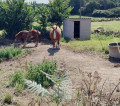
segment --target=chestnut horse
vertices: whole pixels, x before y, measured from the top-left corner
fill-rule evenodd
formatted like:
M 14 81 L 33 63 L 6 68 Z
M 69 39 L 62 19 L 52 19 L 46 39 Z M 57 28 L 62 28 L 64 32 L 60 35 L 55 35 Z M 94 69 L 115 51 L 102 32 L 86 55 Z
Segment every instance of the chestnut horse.
M 27 46 L 26 45 L 27 39 L 34 38 L 35 38 L 36 42 L 35 47 L 39 46 L 38 45 L 39 39 L 38 40 L 38 35 L 42 33 L 36 30 L 26 31 L 28 30 L 24 30 L 19 32 L 15 35 L 15 41 L 19 41 L 22 37 L 24 41 L 24 46 L 23 47 Z
M 55 42 L 57 42 L 58 46 L 59 47 L 61 35 L 61 30 L 58 26 L 54 25 L 50 31 L 50 37 L 53 45 L 53 49 L 55 46 Z M 57 48 L 57 45 L 56 46 Z

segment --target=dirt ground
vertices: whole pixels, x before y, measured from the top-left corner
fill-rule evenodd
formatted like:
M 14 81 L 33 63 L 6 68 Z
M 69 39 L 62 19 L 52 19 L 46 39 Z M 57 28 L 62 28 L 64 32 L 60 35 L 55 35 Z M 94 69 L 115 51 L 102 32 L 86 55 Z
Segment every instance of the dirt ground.
M 25 56 L 18 59 L 7 61 L 0 63 L 0 97 L 2 98 L 5 93 L 10 92 L 11 92 L 12 94 L 13 90 L 12 88 L 6 88 L 6 86 L 8 83 L 9 79 L 9 75 L 13 73 L 18 70 L 24 70 L 24 68 L 26 61 L 34 64 L 42 62 L 44 58 L 47 59 L 52 60 L 56 60 L 59 67 L 62 65 L 64 65 L 67 71 L 68 75 L 72 81 L 74 87 L 75 86 L 80 85 L 80 82 L 81 76 L 79 72 L 79 69 L 83 71 L 84 72 L 90 72 L 94 73 L 96 71 L 99 73 L 102 79 L 102 84 L 106 79 L 106 85 L 113 84 L 117 84 L 119 80 L 120 76 L 120 70 L 119 63 L 112 62 L 107 59 L 106 59 L 94 52 L 73 52 L 73 50 L 69 50 L 64 47 L 62 47 L 59 49 L 53 49 L 51 44 L 47 43 L 44 43 L 40 42 L 38 47 L 37 48 L 33 48 L 34 44 L 32 43 L 27 45 L 27 48 L 29 48 L 33 50 L 31 53 Z M 21 105 L 22 102 L 22 105 L 20 106 L 27 106 L 28 103 L 34 95 L 32 94 L 28 91 L 24 91 L 22 95 L 18 97 L 13 96 L 13 99 L 17 100 Z

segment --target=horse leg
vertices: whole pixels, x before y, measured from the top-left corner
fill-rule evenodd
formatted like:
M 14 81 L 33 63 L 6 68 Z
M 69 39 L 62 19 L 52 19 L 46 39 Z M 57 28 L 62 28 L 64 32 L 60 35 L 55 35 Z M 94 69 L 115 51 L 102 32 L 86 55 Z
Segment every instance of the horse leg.
M 26 47 L 26 43 L 27 39 L 25 37 L 24 39 L 24 43 L 23 48 Z
M 39 46 L 38 45 L 38 41 L 39 43 L 38 38 L 36 38 L 36 42 L 35 47 Z
M 52 44 L 53 42 L 53 49 L 55 46 L 55 41 L 53 39 Z
M 58 49 L 59 47 L 59 45 L 60 43 L 58 38 L 57 43 Z

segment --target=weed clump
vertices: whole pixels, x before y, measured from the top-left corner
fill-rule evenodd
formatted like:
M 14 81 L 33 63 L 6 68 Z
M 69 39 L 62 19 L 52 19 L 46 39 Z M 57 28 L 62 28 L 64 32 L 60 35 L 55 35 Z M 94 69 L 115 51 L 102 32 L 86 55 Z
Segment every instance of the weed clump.
M 17 70 L 11 78 L 11 80 L 10 84 L 13 88 L 14 87 L 18 84 L 20 84 L 24 86 L 25 85 L 24 82 L 24 78 L 22 72 L 18 71 Z
M 53 75 L 54 74 L 57 67 L 56 62 L 55 61 L 51 62 L 49 61 L 45 61 L 43 64 L 31 65 L 31 63 L 27 70 L 26 79 L 31 80 L 37 82 L 37 84 L 40 84 L 44 87 L 48 87 L 53 85 L 53 82 L 49 79 L 47 78 L 45 74 L 40 71 L 41 70 L 46 73 L 50 75 Z
M 12 102 L 12 96 L 11 95 L 7 93 L 4 98 L 3 101 L 3 103 L 11 104 Z

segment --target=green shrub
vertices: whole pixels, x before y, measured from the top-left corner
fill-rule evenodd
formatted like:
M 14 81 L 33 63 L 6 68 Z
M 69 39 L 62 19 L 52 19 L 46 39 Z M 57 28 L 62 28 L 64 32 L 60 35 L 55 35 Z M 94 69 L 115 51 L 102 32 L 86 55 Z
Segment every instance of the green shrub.
M 17 86 L 17 84 L 21 84 L 24 88 L 25 83 L 24 85 L 24 78 L 22 72 L 18 71 L 17 70 L 11 78 L 10 86 L 11 85 L 13 87 Z
M 71 40 L 69 38 L 65 37 L 61 37 L 60 41 L 63 42 L 67 43 Z
M 2 58 L 0 58 L 0 62 L 2 62 Z
M 4 98 L 3 101 L 3 103 L 11 104 L 12 102 L 12 96 L 11 95 L 7 93 Z
M 0 39 L 4 38 L 7 33 L 5 30 L 0 30 Z
M 3 59 L 1 58 L 12 59 L 14 57 L 15 57 L 22 53 L 22 48 L 21 48 L 7 47 L 8 48 L 3 47 L 0 52 L 0 58 Z
M 105 54 L 109 54 L 109 51 L 107 47 L 105 47 L 101 50 L 103 50 Z
M 45 61 L 43 64 L 31 65 L 31 63 L 27 70 L 26 78 L 33 81 L 38 82 L 36 83 L 40 84 L 45 87 L 48 87 L 53 85 L 53 82 L 47 78 L 45 74 L 41 73 L 40 70 L 41 70 L 46 73 L 50 75 L 53 75 L 57 67 L 56 62 L 55 61 L 51 62 L 49 61 Z

